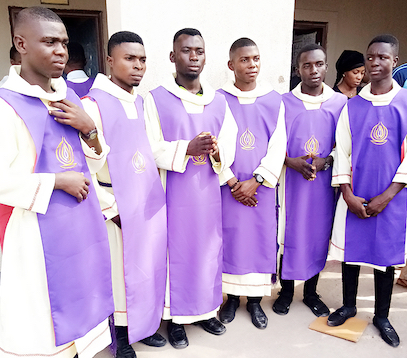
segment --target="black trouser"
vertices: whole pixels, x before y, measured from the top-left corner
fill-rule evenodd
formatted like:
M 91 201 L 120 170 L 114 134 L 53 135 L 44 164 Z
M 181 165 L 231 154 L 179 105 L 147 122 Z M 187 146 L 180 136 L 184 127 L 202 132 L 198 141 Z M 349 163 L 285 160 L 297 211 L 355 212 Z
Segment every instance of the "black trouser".
M 318 274 L 305 281 L 303 293 L 304 297 L 312 295 L 316 295 L 316 287 L 318 282 L 319 276 L 319 274 Z M 280 279 L 280 281 L 282 288 L 280 295 L 293 298 L 294 293 L 294 280 L 286 280 Z
M 394 267 L 391 266 L 387 267 L 385 272 L 374 269 L 375 300 L 375 316 L 387 319 L 389 312 L 393 287 L 394 273 Z M 356 300 L 358 285 L 358 281 L 360 270 L 360 265 L 355 265 L 347 264 L 343 262 L 342 265 L 342 276 L 343 298 L 343 304 L 347 307 L 356 307 Z
M 250 296 L 247 297 L 248 303 L 260 303 L 262 298 L 263 297 L 248 297 Z M 239 296 L 228 294 L 228 298 L 233 299 L 238 299 L 241 297 Z

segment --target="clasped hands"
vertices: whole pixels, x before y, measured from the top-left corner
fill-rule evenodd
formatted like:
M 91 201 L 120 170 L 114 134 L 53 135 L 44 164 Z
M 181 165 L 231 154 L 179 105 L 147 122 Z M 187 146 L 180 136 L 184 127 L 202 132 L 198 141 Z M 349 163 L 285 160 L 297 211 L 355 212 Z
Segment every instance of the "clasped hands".
M 294 158 L 286 157 L 285 162 L 286 166 L 295 170 L 301 174 L 306 180 L 311 181 L 315 180 L 317 172 L 322 171 L 324 167 L 326 162 L 325 158 L 319 157 L 312 153 L 310 154 Z M 311 164 L 306 161 L 311 158 L 313 160 Z
M 350 184 L 341 184 L 340 186 L 343 197 L 348 206 L 349 210 L 360 218 L 363 219 L 376 216 L 384 210 L 389 203 L 394 197 L 398 192 L 404 188 L 404 183 L 400 183 L 392 182 L 388 188 L 382 193 L 368 200 L 362 197 L 356 196 L 353 193 Z
M 207 154 L 213 157 L 217 163 L 220 161 L 218 144 L 216 136 L 210 134 L 210 132 L 202 132 L 191 140 L 188 145 L 186 154 L 192 156 L 199 156 L 203 154 Z
M 256 191 L 260 184 L 255 179 L 254 177 L 250 179 L 241 182 L 235 177 L 231 178 L 227 183 L 230 187 L 234 186 L 231 190 L 232 195 L 236 201 L 241 203 L 246 206 L 252 207 L 256 207 L 258 202 L 257 198 L 254 196 L 258 193 Z

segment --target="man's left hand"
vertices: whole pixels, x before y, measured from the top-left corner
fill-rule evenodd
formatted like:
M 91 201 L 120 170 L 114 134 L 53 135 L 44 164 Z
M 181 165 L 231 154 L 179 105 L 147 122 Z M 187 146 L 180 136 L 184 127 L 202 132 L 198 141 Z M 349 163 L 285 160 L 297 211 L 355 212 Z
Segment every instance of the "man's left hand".
M 257 182 L 254 177 L 250 179 L 242 182 L 241 181 L 241 185 L 235 190 L 232 190 L 232 194 L 235 199 L 240 202 L 244 201 L 245 199 L 252 198 L 256 193 L 257 188 L 261 185 Z

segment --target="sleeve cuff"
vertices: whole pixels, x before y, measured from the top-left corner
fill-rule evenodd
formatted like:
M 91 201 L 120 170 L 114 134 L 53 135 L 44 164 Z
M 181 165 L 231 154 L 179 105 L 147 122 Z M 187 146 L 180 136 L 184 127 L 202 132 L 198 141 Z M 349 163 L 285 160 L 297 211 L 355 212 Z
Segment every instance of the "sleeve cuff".
M 46 214 L 51 197 L 54 190 L 55 184 L 55 173 L 42 173 L 37 175 L 39 176 L 38 186 L 33 198 L 31 206 L 29 209 L 30 211 L 42 214 Z
M 190 156 L 186 154 L 189 143 L 189 141 L 183 140 L 179 140 L 177 144 L 177 146 L 174 157 L 172 165 L 172 170 L 176 172 L 182 173 L 185 172 L 188 161 L 190 157 Z
M 253 174 L 257 174 L 261 175 L 264 179 L 263 185 L 270 188 L 274 188 L 276 185 L 278 181 L 278 177 L 276 176 L 271 172 L 262 166 L 258 166 L 260 167 L 256 168 Z
M 394 177 L 392 181 L 393 182 L 398 183 L 402 183 L 407 185 L 407 173 L 399 173 L 397 172 Z
M 331 186 L 335 187 L 339 187 L 342 184 L 351 184 L 351 176 L 348 174 L 342 174 L 340 175 L 336 175 L 332 176 L 332 179 Z

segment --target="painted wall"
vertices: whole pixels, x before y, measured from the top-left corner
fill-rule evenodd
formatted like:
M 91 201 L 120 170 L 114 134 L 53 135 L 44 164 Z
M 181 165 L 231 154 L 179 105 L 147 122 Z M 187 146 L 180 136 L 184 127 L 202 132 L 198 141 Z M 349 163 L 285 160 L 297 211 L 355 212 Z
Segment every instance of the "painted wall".
M 228 1 L 208 0 L 197 2 L 182 0 L 163 1 L 159 0 L 140 1 L 134 0 L 107 0 L 108 20 L 108 31 L 110 35 L 119 30 L 126 30 L 138 33 L 143 39 L 145 45 L 147 57 L 147 71 L 138 91 L 143 95 L 149 90 L 159 86 L 164 77 L 175 71 L 174 65 L 169 61 L 169 54 L 172 49 L 173 36 L 180 28 L 193 27 L 201 31 L 205 40 L 207 61 L 203 76 L 216 88 L 220 87 L 231 75 L 231 71 L 227 69 L 228 52 L 232 42 L 241 37 L 249 37 L 256 42 L 260 50 L 262 66 L 259 78 L 265 81 L 270 81 L 276 90 L 283 92 L 287 91 L 289 87 L 289 78 L 294 4 L 294 0 L 281 1 L 277 0 L 260 0 L 251 3 L 241 0 Z
M 36 6 L 46 6 L 40 4 L 40 0 L 0 0 L 0 75 L 0 79 L 9 72 L 9 50 L 12 43 L 8 7 L 11 6 L 23 7 Z M 92 10 L 103 11 L 103 29 L 107 44 L 107 34 L 106 11 L 106 5 L 105 0 L 69 0 L 69 5 L 48 5 L 45 7 L 65 9 L 86 10 Z
M 328 32 L 327 45 L 329 69 L 326 81 L 329 85 L 333 85 L 336 75 L 335 64 L 342 51 L 346 49 L 356 50 L 365 53 L 367 46 L 371 39 L 377 35 L 385 33 L 390 33 L 396 36 L 400 42 L 400 59 L 399 64 L 407 62 L 407 34 L 405 22 L 407 18 L 407 8 L 405 0 L 384 1 L 380 0 L 344 0 L 340 1 L 334 0 L 297 0 L 295 7 L 295 20 L 317 21 L 328 22 Z

